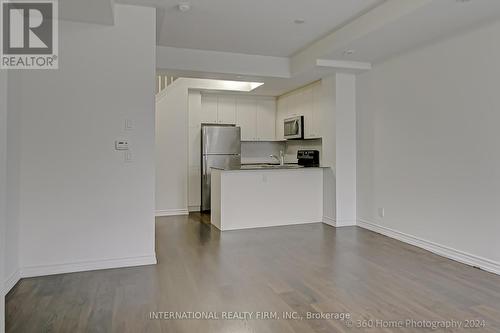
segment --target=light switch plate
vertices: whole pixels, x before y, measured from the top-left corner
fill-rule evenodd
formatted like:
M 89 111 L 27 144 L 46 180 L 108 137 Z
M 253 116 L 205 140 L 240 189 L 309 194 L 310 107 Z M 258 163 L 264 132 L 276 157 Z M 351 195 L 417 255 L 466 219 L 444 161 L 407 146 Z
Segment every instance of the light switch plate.
M 125 130 L 133 130 L 133 121 L 129 119 L 126 119 L 125 122 Z

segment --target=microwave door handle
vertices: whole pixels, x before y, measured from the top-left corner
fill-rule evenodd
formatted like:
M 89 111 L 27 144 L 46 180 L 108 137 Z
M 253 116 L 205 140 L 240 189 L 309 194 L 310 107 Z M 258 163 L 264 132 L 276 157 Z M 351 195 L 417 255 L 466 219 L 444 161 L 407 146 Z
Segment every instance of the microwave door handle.
M 293 123 L 290 121 L 285 121 L 285 135 L 291 135 L 293 131 Z

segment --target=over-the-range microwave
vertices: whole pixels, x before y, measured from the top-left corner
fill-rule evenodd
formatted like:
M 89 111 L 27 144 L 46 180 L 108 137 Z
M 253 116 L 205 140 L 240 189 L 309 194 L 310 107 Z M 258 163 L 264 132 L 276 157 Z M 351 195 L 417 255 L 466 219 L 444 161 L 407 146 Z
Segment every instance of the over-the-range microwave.
M 304 137 L 304 120 L 303 116 L 296 116 L 298 117 L 288 118 L 284 120 L 284 138 L 288 140 L 299 139 L 303 139 Z

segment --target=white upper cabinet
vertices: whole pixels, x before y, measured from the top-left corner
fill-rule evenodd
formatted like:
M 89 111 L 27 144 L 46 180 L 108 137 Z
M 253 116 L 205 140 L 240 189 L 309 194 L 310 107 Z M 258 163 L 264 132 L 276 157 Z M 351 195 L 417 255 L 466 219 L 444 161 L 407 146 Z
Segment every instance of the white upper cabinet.
M 241 127 L 241 140 L 246 141 L 276 141 L 276 99 L 270 97 L 231 95 L 222 95 L 207 93 L 201 95 L 200 117 L 201 123 L 214 124 L 221 124 L 236 125 Z M 281 130 L 281 135 L 278 139 L 283 139 Z
M 287 116 L 287 113 L 288 99 L 285 95 L 285 97 L 279 98 L 277 101 L 276 123 L 275 129 L 276 133 L 276 139 L 279 140 L 284 140 L 284 120 Z
M 255 99 L 245 98 L 238 98 L 236 105 L 236 124 L 241 127 L 241 141 L 253 141 L 257 140 L 257 115 L 256 117 L 257 109 L 257 104 Z
M 287 117 L 291 117 L 298 116 L 300 115 L 300 111 L 299 106 L 301 103 L 301 92 L 297 92 L 287 96 Z
M 294 91 L 278 98 L 277 104 L 276 127 L 276 138 L 280 140 L 283 139 L 283 120 L 291 117 L 302 116 L 304 117 L 304 138 L 308 139 L 321 138 L 322 119 L 321 96 L 321 83 L 317 82 Z
M 202 94 L 201 99 L 202 108 L 201 115 L 201 122 L 204 123 L 216 124 L 218 122 L 217 115 L 218 102 L 217 97 L 216 95 L 208 94 Z
M 257 100 L 257 117 L 256 121 L 257 131 L 257 140 L 264 141 L 273 141 L 276 137 L 275 133 L 276 115 L 276 102 L 273 100 L 266 100 Z
M 300 108 L 301 112 L 304 118 L 304 138 L 314 138 L 313 119 L 313 96 L 312 87 L 308 87 L 302 92 L 301 96 L 302 96 Z
M 217 113 L 218 123 L 223 124 L 229 124 L 233 125 L 236 124 L 236 98 L 233 96 L 218 96 L 218 109 Z

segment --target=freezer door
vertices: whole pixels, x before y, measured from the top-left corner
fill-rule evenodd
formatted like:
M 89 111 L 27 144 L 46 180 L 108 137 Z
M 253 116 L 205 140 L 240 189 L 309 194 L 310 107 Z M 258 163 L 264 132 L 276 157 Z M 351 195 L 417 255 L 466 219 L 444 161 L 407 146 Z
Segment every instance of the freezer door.
M 202 126 L 202 154 L 241 154 L 241 131 L 240 127 L 228 126 Z
M 226 168 L 237 167 L 241 165 L 241 155 L 203 155 L 202 164 L 202 175 L 201 202 L 201 211 L 209 211 L 211 208 L 210 194 L 211 192 L 211 167 L 219 167 Z

